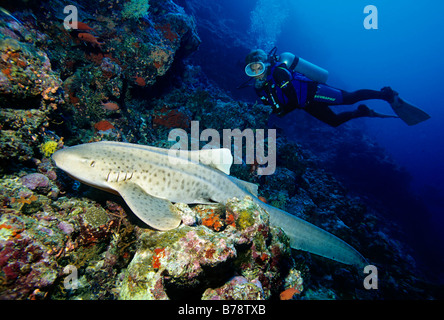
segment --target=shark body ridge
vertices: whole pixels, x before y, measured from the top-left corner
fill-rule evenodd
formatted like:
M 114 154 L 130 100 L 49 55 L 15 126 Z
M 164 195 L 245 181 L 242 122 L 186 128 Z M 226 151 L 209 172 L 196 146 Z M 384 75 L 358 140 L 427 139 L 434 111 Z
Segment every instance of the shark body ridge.
M 95 142 L 62 149 L 53 154 L 53 159 L 58 167 L 77 180 L 94 187 L 118 194 L 122 197 L 136 216 L 152 227 L 159 230 L 169 230 L 178 227 L 182 219 L 170 209 L 173 202 L 193 204 L 226 203 L 227 200 L 234 197 L 241 199 L 249 195 L 255 202 L 269 213 L 271 223 L 283 229 L 290 239 L 290 244 L 292 248 L 309 252 L 350 265 L 361 267 L 367 264 L 365 258 L 346 242 L 316 226 L 279 209 L 264 203 L 257 196 L 257 185 L 243 181 L 229 175 L 232 157 L 229 149 L 212 149 L 196 151 L 171 150 L 148 146 L 118 142 Z

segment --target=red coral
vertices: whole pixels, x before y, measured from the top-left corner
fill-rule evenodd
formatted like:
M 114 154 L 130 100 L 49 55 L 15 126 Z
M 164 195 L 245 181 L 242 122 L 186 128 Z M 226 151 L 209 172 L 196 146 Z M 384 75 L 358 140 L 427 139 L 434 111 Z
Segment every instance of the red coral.
M 154 254 L 152 260 L 152 264 L 153 268 L 158 269 L 159 269 L 161 265 L 160 261 L 160 257 L 161 258 L 165 257 L 165 248 L 157 248 L 154 250 Z
M 213 257 L 216 252 L 217 251 L 213 248 L 208 249 L 205 253 L 205 257 L 208 259 L 213 259 Z
M 75 105 L 79 103 L 80 103 L 80 99 L 78 97 L 77 98 L 73 92 L 69 91 L 69 99 L 70 103 L 73 103 L 71 104 Z
M 11 264 L 13 265 L 9 265 L 2 268 L 2 270 L 5 276 L 7 282 L 11 282 L 15 279 L 19 277 L 20 273 L 20 270 L 18 264 Z
M 158 114 L 153 117 L 153 126 L 156 127 L 160 125 L 169 128 L 181 128 L 185 129 L 190 127 L 191 121 L 188 116 L 181 112 L 174 109 L 170 110 L 165 107 L 163 107 Z
M 205 218 L 202 219 L 202 224 L 216 231 L 220 231 L 220 230 L 223 226 L 223 224 L 220 218 L 220 216 L 214 213 L 211 213 L 210 215 Z
M 158 25 L 154 28 L 157 30 L 161 31 L 163 34 L 164 38 L 168 39 L 168 40 L 173 42 L 177 40 L 179 38 L 178 34 L 171 30 L 171 25 L 168 23 L 164 25 Z
M 11 230 L 10 232 L 10 236 L 8 237 L 13 238 L 20 239 L 21 237 L 20 233 L 24 231 L 24 229 L 18 229 L 10 225 L 5 224 L 1 224 L 0 227 L 0 229 L 6 229 Z M 24 203 L 31 203 L 31 200 L 29 200 L 29 202 L 21 202 Z M 26 199 L 24 199 L 24 201 L 28 200 Z M 0 267 L 1 265 L 1 260 L 0 262 Z M 14 199 L 14 200 L 16 199 L 12 198 L 10 199 Z M 34 194 L 33 196 L 35 197 Z M 19 200 L 18 202 L 20 202 Z
M 154 61 L 153 64 L 156 69 L 159 69 L 164 66 L 163 62 L 158 61 Z
M 226 225 L 230 225 L 231 226 L 236 227 L 235 222 L 236 219 L 233 213 L 228 213 L 228 215 L 226 217 L 225 221 Z
M 146 81 L 141 77 L 137 76 L 132 78 L 135 78 L 135 83 L 140 86 L 144 87 L 146 85 Z
M 104 57 L 105 57 L 103 53 L 92 53 L 92 52 L 88 54 L 85 53 L 86 60 L 87 59 L 91 61 L 97 65 L 101 65 Z
M 8 75 L 8 79 L 9 78 L 11 74 L 11 70 L 10 68 L 6 68 L 1 70 L 7 77 Z

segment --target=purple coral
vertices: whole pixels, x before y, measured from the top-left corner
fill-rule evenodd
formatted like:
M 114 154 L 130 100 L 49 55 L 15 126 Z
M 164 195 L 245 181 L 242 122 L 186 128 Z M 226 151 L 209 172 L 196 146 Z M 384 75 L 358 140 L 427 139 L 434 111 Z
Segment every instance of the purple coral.
M 38 173 L 33 173 L 25 176 L 21 178 L 21 181 L 23 185 L 32 190 L 37 192 L 44 193 L 48 192 L 50 189 L 50 181 L 45 175 Z
M 74 229 L 73 225 L 64 221 L 63 221 L 58 224 L 59 229 L 62 230 L 65 234 L 70 235 L 74 230 Z

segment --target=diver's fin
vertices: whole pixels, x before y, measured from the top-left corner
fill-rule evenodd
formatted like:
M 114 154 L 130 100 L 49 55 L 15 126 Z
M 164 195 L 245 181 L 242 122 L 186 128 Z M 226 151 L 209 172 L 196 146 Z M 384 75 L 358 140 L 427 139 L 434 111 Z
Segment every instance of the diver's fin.
M 369 117 L 382 118 L 399 118 L 399 116 L 389 115 L 378 113 L 373 110 L 371 110 L 371 112 L 369 116 Z
M 356 111 L 358 116 L 370 117 L 375 118 L 400 118 L 397 116 L 389 115 L 378 113 L 371 109 L 367 106 L 364 104 L 360 104 L 362 105 L 359 105 L 357 110 Z
M 426 120 L 430 118 L 428 114 L 416 107 L 400 98 L 396 93 L 394 96 L 394 100 L 391 104 L 393 110 L 406 124 L 410 126 L 415 125 Z

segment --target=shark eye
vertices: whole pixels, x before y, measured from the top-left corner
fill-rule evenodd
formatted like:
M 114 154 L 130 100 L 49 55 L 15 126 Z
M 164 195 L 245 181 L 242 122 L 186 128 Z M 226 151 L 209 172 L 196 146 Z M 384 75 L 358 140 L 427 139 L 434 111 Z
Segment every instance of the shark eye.
M 95 161 L 93 161 L 95 160 L 91 161 L 90 166 L 93 167 L 95 166 Z

